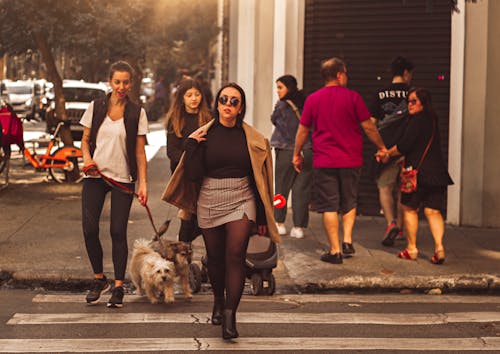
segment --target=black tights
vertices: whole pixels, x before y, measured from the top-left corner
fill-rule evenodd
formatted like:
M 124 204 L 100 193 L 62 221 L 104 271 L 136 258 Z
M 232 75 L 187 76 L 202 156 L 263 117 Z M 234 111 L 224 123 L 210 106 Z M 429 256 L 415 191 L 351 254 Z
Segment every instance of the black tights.
M 245 281 L 245 259 L 252 222 L 245 215 L 243 219 L 230 222 L 214 228 L 202 229 L 202 233 L 204 240 L 207 253 L 208 263 L 208 273 L 215 298 L 224 298 L 224 291 L 226 296 L 224 308 L 236 311 L 238 306 L 243 292 Z
M 86 248 L 94 273 L 98 274 L 103 272 L 103 252 L 99 237 L 99 222 L 105 199 L 105 195 L 111 191 L 110 231 L 112 244 L 112 257 L 114 268 L 115 280 L 124 280 L 128 256 L 127 233 L 128 219 L 133 198 L 133 194 L 127 194 L 116 188 L 112 188 L 104 182 L 102 178 L 85 178 L 83 182 L 82 197 L 82 224 Z M 123 184 L 134 191 L 134 184 L 124 183 Z

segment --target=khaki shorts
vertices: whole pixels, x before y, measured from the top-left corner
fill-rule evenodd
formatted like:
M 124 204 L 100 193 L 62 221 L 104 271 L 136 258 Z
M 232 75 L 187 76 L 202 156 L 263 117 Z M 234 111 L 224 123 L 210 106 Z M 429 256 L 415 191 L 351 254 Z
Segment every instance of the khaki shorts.
M 399 182 L 399 174 L 401 169 L 399 161 L 395 161 L 390 163 L 382 169 L 378 178 L 376 182 L 379 188 L 384 187 L 390 187 L 394 188 Z

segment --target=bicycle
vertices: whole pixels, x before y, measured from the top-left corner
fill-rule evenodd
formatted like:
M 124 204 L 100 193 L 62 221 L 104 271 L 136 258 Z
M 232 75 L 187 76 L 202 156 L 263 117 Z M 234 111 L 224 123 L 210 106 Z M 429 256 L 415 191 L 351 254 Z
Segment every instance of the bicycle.
M 60 129 L 66 123 L 63 121 L 59 121 L 54 132 L 49 141 L 45 153 L 41 156 L 37 155 L 36 151 L 34 146 L 32 153 L 25 145 L 22 151 L 23 155 L 36 170 L 47 170 L 52 179 L 58 183 L 71 182 L 81 182 L 83 175 L 83 154 L 80 148 L 72 146 L 67 146 L 59 147 L 60 140 L 59 135 Z M 8 163 L 10 158 L 10 149 L 0 149 L 0 174 Z M 74 172 L 77 167 L 80 175 L 73 178 L 68 178 L 70 174 Z M 32 140 L 33 143 L 42 142 L 41 140 Z

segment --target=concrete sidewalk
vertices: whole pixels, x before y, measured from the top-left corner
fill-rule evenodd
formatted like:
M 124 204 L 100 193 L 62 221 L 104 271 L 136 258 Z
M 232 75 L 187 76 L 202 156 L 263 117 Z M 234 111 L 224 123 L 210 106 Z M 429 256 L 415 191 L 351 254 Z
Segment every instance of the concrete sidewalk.
M 280 247 L 280 263 L 273 273 L 276 277 L 278 293 L 328 291 L 380 291 L 410 289 L 421 291 L 438 287 L 445 291 L 466 291 L 498 292 L 500 288 L 500 230 L 447 226 L 445 235 L 446 261 L 442 266 L 432 265 L 429 261 L 433 251 L 433 242 L 426 222 L 421 222 L 418 243 L 420 253 L 417 262 L 398 259 L 395 254 L 406 245 L 404 241 L 398 241 L 393 249 L 385 247 L 380 244 L 385 227 L 383 217 L 357 217 L 354 235 L 355 258 L 345 259 L 341 266 L 320 262 L 319 257 L 328 247 L 320 215 L 311 212 L 310 227 L 306 230 L 304 239 L 296 239 L 285 236 Z M 0 193 L 0 280 L 4 285 L 38 287 L 54 289 L 84 289 L 92 276 L 83 241 L 81 226 L 80 185 L 61 185 L 45 181 L 45 172 L 35 172 L 31 167 L 23 168 L 21 158 L 11 161 L 11 185 Z M 169 177 L 169 165 L 163 147 L 149 163 L 149 204 L 157 227 L 168 217 L 174 221 L 166 234 L 174 240 L 180 224 L 176 218 L 176 209 L 158 199 Z M 154 234 L 146 212 L 137 202 L 133 203 L 129 227 L 129 247 L 138 238 L 149 238 Z M 109 203 L 102 214 L 101 240 L 104 248 L 105 271 L 112 279 L 111 247 L 109 235 Z M 194 243 L 196 261 L 204 254 L 203 242 L 200 236 Z

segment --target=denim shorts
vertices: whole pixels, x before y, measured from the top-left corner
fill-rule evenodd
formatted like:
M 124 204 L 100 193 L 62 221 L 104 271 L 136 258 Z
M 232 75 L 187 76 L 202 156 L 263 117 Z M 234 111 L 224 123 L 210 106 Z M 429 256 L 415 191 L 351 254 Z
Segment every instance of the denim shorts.
M 313 175 L 313 199 L 312 197 L 313 210 L 321 213 L 326 212 L 338 212 L 345 214 L 357 206 L 358 187 L 361 173 L 361 168 L 314 168 Z

